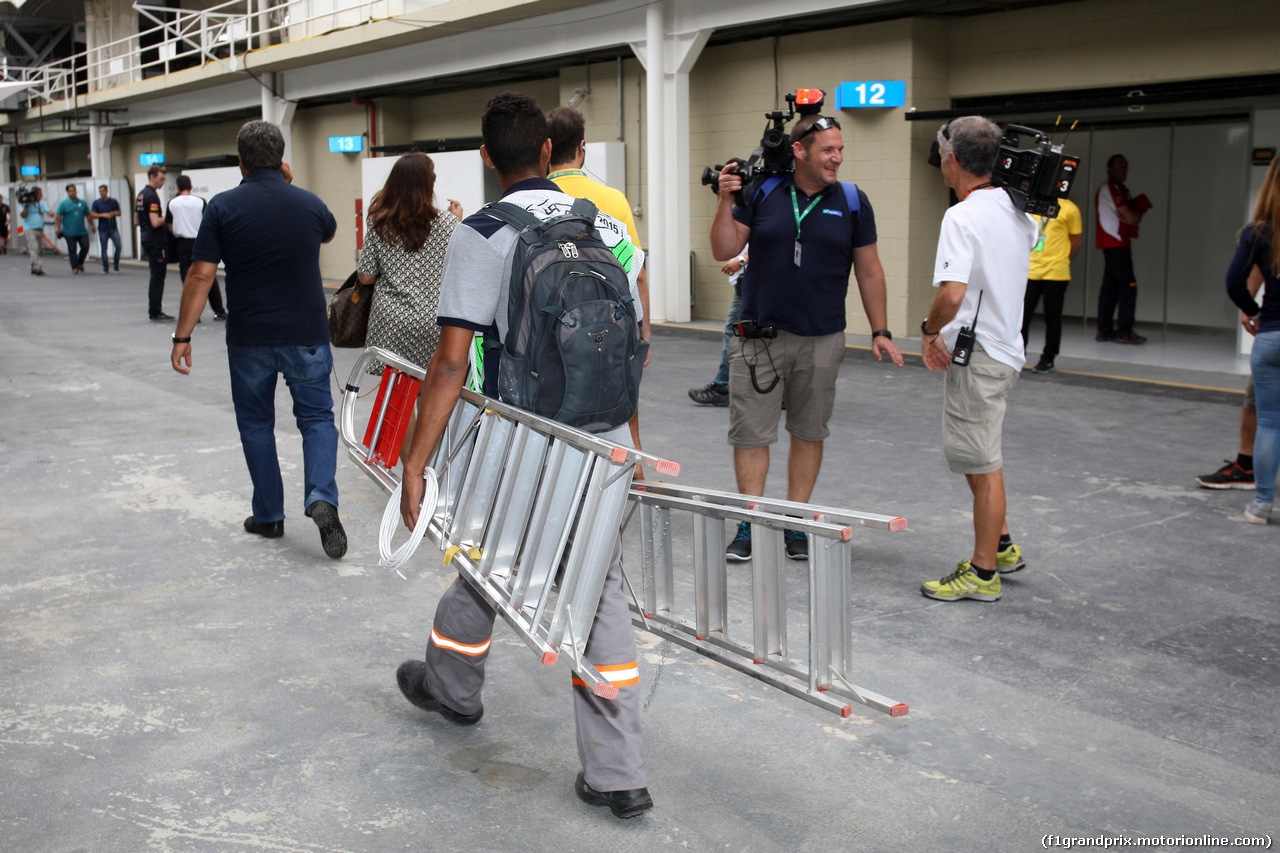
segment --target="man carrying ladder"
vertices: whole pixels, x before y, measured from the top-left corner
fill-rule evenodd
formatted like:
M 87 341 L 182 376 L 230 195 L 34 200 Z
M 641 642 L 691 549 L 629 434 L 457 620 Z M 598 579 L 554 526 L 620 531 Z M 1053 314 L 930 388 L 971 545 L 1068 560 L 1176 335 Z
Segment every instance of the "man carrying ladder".
M 468 355 L 475 332 L 490 333 L 496 325 L 499 340 L 507 340 L 508 278 L 519 232 L 496 215 L 483 210 L 466 218 L 452 236 L 446 259 L 439 306 L 440 342 L 419 393 L 419 416 L 409 457 L 405 461 L 401 510 L 408 527 L 416 526 L 424 491 L 423 473 L 452 415 L 468 371 Z M 652 809 L 644 768 L 635 641 L 621 575 L 621 537 L 616 538 L 604 587 L 585 650 L 585 658 L 619 690 L 616 700 L 601 699 L 575 677 L 573 690 L 578 747 L 583 768 L 574 785 L 578 796 L 587 803 L 608 807 L 615 816 L 629 819 Z M 424 660 L 406 661 L 397 672 L 398 685 L 410 703 L 464 726 L 479 722 L 483 714 L 481 692 L 496 613 L 483 597 L 460 575 L 438 604 Z M 546 178 L 551 149 L 545 117 L 532 97 L 506 91 L 490 100 L 482 119 L 482 159 L 497 172 L 504 200 L 545 219 L 545 212 L 569 208 L 574 201 Z M 618 257 L 631 257 L 624 265 L 633 291 L 643 255 L 612 249 Z M 626 423 L 599 434 L 617 445 L 632 446 Z M 603 236 L 625 234 L 624 227 L 600 213 L 595 223 Z M 497 397 L 491 380 L 486 382 L 486 393 Z

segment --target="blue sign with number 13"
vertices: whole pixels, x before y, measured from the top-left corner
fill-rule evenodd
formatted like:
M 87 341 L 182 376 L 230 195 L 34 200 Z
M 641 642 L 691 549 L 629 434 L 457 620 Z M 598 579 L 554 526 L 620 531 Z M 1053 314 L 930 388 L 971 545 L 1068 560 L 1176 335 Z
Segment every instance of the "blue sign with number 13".
M 897 107 L 905 105 L 905 81 L 856 81 L 842 83 L 835 88 L 835 101 L 837 109 L 845 109 L 875 107 Z
M 363 135 L 351 136 L 329 137 L 329 149 L 331 153 L 355 153 L 363 151 Z

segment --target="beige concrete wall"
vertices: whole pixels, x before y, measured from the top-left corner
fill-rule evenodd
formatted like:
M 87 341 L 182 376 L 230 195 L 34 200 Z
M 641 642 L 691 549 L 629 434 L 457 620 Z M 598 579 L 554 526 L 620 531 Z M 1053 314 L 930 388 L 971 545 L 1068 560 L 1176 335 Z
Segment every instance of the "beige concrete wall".
M 331 153 L 328 149 L 328 137 L 333 136 L 359 135 L 367 130 L 367 115 L 365 106 L 350 103 L 298 110 L 295 114 L 292 130 L 292 166 L 296 185 L 316 193 L 325 203 L 336 218 L 337 230 L 334 240 L 321 247 L 320 261 L 322 275 L 328 279 L 345 280 L 355 268 L 357 259 L 356 238 L 356 203 L 361 191 L 361 160 L 368 154 L 349 154 Z
M 410 127 L 412 140 L 439 139 L 480 135 L 480 118 L 486 104 L 496 94 L 511 89 L 533 96 L 544 110 L 556 106 L 559 98 L 559 82 L 555 77 L 547 79 L 459 91 L 411 99 L 410 104 L 412 119 Z
M 590 92 L 576 107 L 586 121 L 585 137 L 587 142 L 619 141 L 619 111 L 622 116 L 622 140 L 626 149 L 626 186 L 624 192 L 633 208 L 640 206 L 641 214 L 634 216 L 642 245 L 648 245 L 647 226 L 644 209 L 647 187 L 642 177 L 644 139 L 641 128 L 641 94 L 644 84 L 644 72 L 638 60 L 630 59 L 621 63 L 622 76 L 621 99 L 619 104 L 618 65 L 613 61 L 586 66 L 572 66 L 562 69 L 559 80 L 559 97 L 555 102 L 541 103 L 545 112 L 568 103 L 578 88 L 589 88 Z
M 958 19 L 950 25 L 951 97 L 961 97 L 1010 92 L 1074 89 L 1272 73 L 1280 69 L 1280 4 L 1272 0 L 1092 0 Z
M 246 120 L 237 119 L 215 124 L 194 126 L 186 129 L 183 135 L 184 154 L 182 159 L 191 159 L 237 154 L 236 142 L 237 134 Z
M 187 158 L 187 130 L 172 128 L 160 130 L 152 130 L 127 134 L 117 134 L 113 136 L 111 148 L 111 170 L 113 175 L 129 177 L 131 179 L 134 174 L 147 171 L 140 164 L 140 155 L 147 153 L 163 153 L 167 162 L 181 160 Z

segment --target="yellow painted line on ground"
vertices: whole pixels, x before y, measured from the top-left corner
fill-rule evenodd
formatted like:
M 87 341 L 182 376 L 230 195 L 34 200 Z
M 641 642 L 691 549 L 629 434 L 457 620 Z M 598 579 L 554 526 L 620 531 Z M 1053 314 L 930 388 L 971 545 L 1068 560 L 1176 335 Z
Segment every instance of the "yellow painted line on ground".
M 1244 390 L 1199 385 L 1169 381 L 1122 376 L 1110 374 L 1058 369 L 1057 373 L 1096 378 L 1109 379 L 1193 390 L 1201 390 L 1243 395 Z M 723 326 L 713 327 L 685 324 L 677 326 L 663 323 L 654 323 L 655 326 L 664 327 L 676 330 L 683 329 L 716 332 L 723 332 Z M 871 347 L 862 345 L 846 344 L 846 348 L 871 352 Z M 922 358 L 921 353 L 912 351 L 901 350 L 902 354 Z

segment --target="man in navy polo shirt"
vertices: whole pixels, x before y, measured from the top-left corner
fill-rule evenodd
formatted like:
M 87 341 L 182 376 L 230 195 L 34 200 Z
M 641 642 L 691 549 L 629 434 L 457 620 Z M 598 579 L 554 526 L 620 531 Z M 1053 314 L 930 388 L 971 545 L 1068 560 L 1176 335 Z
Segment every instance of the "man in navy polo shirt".
M 794 174 L 765 182 L 742 207 L 734 204 L 742 180 L 727 165 L 720 175 L 718 204 L 710 233 L 713 256 L 721 262 L 738 256 L 749 240 L 752 260 L 742 281 L 741 320 L 775 336 L 738 336 L 730 343 L 730 442 L 739 492 L 763 496 L 769 465 L 769 446 L 777 441 L 777 423 L 784 404 L 787 412 L 786 428 L 790 435 L 787 500 L 808 502 L 816 482 L 834 402 L 835 384 L 844 351 L 845 304 L 851 267 L 873 332 L 872 351 L 878 361 L 887 354 L 899 368 L 904 363 L 887 327 L 884 275 L 877 253 L 874 214 L 864 192 L 837 179 L 844 146 L 836 119 L 815 115 L 801 118 L 792 129 L 791 142 L 795 160 Z M 743 521 L 725 556 L 740 561 L 751 559 L 751 526 Z M 808 546 L 805 534 L 787 529 L 784 536 L 788 558 L 808 559 Z
M 318 525 L 324 552 L 334 560 L 346 554 L 347 540 L 337 512 L 336 461 L 338 434 L 334 423 L 329 378 L 332 366 L 325 301 L 319 266 L 319 246 L 334 239 L 337 221 L 315 194 L 292 186 L 292 174 L 283 159 L 284 140 L 278 127 L 260 120 L 243 125 L 236 140 L 243 180 L 239 186 L 215 196 L 208 204 L 200 227 L 184 289 L 171 359 L 174 370 L 188 375 L 192 361 L 191 336 L 213 283 L 219 261 L 225 262 L 228 313 L 226 335 L 232 394 L 244 454 L 253 484 L 252 515 L 244 520 L 244 530 L 272 539 L 283 535 L 284 494 L 274 435 L 276 376 L 283 375 L 293 398 L 294 414 L 303 440 L 305 513 Z

